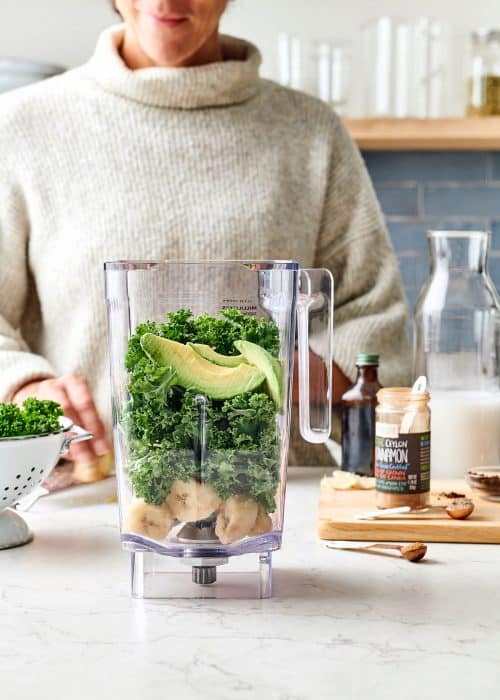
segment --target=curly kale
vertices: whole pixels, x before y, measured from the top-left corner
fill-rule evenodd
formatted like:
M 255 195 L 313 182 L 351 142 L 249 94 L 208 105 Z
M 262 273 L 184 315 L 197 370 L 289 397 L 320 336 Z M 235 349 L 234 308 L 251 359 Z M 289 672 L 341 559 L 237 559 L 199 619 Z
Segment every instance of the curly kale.
M 191 342 L 208 345 L 219 354 L 234 355 L 239 353 L 234 346 L 234 342 L 238 340 L 246 340 L 254 343 L 262 347 L 277 358 L 279 351 L 279 332 L 277 326 L 269 319 L 247 316 L 235 309 L 226 309 L 221 311 L 220 317 L 214 317 L 207 314 L 194 318 L 192 312 L 188 310 L 182 310 L 167 313 L 167 323 L 147 322 L 139 325 L 130 340 L 125 363 L 127 370 L 131 371 L 140 359 L 146 357 L 140 345 L 140 338 L 147 332 L 184 344 Z
M 64 414 L 61 407 L 58 403 L 48 400 L 39 400 L 31 396 L 25 400 L 21 408 L 13 403 L 0 404 L 0 438 L 5 438 L 38 435 L 55 432 L 62 429 L 58 418 Z
M 128 473 L 136 494 L 147 502 L 157 504 L 163 502 L 174 481 L 195 478 L 211 484 L 223 500 L 238 494 L 250 495 L 269 512 L 275 511 L 275 494 L 279 482 L 280 450 L 274 402 L 266 394 L 258 392 L 245 393 L 224 401 L 205 399 L 204 406 L 206 425 L 206 444 L 203 453 L 200 443 L 200 413 L 202 408 L 194 390 L 185 390 L 175 384 L 175 373 L 169 367 L 161 367 L 145 355 L 140 345 L 141 336 L 148 332 L 183 343 L 192 342 L 205 344 L 222 354 L 235 354 L 234 340 L 245 339 L 260 345 L 277 357 L 279 349 L 278 329 L 272 321 L 249 317 L 234 309 L 221 311 L 221 318 L 203 315 L 193 319 L 191 311 L 183 310 L 168 314 L 165 324 L 150 322 L 139 325 L 129 343 L 125 366 L 130 372 L 129 398 L 124 417 L 124 424 L 128 439 L 130 461 Z

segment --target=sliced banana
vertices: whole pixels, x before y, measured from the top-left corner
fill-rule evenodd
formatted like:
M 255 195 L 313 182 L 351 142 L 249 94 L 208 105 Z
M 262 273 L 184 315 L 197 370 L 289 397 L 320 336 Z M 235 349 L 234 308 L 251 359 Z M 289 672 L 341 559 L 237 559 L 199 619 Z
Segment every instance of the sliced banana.
M 225 501 L 218 515 L 216 523 L 215 532 L 217 536 L 222 544 L 230 544 L 246 536 L 250 533 L 256 522 L 258 511 L 258 505 L 253 499 L 240 496 L 233 496 Z
M 177 519 L 182 522 L 194 522 L 207 518 L 219 508 L 221 501 L 213 487 L 208 484 L 203 484 L 191 478 L 189 481 L 185 482 L 178 480 L 174 481 L 166 500 L 166 504 Z
M 364 490 L 370 490 L 375 489 L 375 485 L 376 481 L 374 477 L 365 477 L 361 476 L 363 477 L 359 477 L 359 487 Z
M 257 517 L 255 523 L 253 527 L 249 533 L 250 536 L 258 536 L 266 533 L 272 530 L 273 526 L 272 519 L 264 508 L 259 504 Z
M 147 504 L 143 499 L 138 499 L 132 503 L 124 521 L 123 526 L 123 530 L 139 535 L 143 535 L 151 539 L 159 541 L 163 540 L 167 535 L 175 522 L 175 518 L 169 508 L 164 505 L 158 506 Z
M 89 463 L 76 462 L 74 463 L 72 473 L 74 480 L 79 483 L 92 483 L 100 481 L 110 475 L 114 467 L 114 454 L 111 452 L 104 455 L 97 457 Z
M 359 476 L 342 470 L 337 470 L 333 472 L 332 477 L 323 477 L 321 483 L 323 488 L 334 490 L 369 490 L 375 488 L 375 478 Z
M 359 483 L 359 477 L 352 473 L 340 470 L 334 471 L 332 476 L 333 482 L 333 488 L 337 490 L 349 490 L 357 487 Z

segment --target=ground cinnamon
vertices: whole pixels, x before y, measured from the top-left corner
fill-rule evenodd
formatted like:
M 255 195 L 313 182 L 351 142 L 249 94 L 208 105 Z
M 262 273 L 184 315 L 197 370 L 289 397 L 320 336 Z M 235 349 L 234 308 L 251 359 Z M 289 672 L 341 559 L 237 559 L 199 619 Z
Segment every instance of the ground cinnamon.
M 377 395 L 379 403 L 376 412 L 376 448 L 375 453 L 376 503 L 379 508 L 409 506 L 413 509 L 425 507 L 427 503 L 430 489 L 430 417 L 429 402 L 430 396 L 428 392 L 416 394 L 409 388 L 392 388 L 379 391 Z

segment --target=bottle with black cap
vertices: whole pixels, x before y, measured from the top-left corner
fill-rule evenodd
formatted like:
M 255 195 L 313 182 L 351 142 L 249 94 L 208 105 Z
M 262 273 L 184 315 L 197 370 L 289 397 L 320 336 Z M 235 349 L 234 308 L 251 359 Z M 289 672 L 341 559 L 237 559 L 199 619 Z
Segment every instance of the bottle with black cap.
M 374 476 L 375 417 L 375 410 L 377 403 L 377 392 L 382 388 L 378 378 L 379 355 L 371 354 L 358 354 L 356 358 L 358 373 L 356 382 L 342 397 L 342 470 L 365 476 Z

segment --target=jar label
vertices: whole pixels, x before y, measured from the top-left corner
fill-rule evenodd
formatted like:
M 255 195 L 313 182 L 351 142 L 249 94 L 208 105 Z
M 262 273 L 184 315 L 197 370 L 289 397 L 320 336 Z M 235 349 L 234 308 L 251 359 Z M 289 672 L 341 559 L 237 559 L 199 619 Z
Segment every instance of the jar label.
M 423 493 L 430 491 L 430 432 L 405 434 L 400 434 L 396 437 L 388 437 L 379 434 L 377 429 L 375 444 L 376 467 L 375 465 L 376 489 L 381 492 L 402 494 Z

